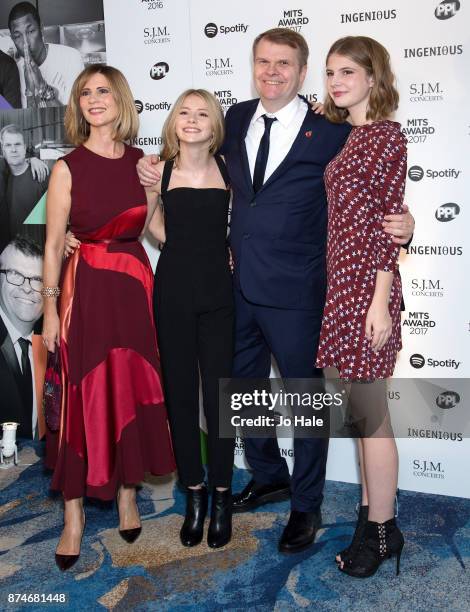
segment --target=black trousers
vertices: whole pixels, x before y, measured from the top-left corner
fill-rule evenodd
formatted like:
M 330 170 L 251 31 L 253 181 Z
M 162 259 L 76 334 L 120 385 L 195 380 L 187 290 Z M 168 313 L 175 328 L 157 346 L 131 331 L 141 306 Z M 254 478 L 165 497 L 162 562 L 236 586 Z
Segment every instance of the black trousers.
M 218 378 L 229 378 L 232 372 L 234 321 L 232 295 L 211 305 L 190 291 L 183 295 L 179 292 L 184 286 L 184 282 L 173 282 L 170 286 L 161 279 L 157 268 L 154 302 L 164 388 L 179 479 L 184 486 L 193 486 L 205 481 L 205 472 L 202 463 L 199 418 L 199 388 L 201 379 L 203 404 L 208 430 L 208 473 L 210 486 L 231 487 L 234 456 L 234 438 L 219 438 Z

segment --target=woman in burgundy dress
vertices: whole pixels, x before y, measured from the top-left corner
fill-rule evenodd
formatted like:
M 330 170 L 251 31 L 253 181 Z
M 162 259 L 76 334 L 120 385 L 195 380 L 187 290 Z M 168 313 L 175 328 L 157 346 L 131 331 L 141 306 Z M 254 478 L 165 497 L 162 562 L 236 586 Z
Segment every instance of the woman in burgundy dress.
M 385 379 L 392 375 L 401 345 L 400 319 L 401 285 L 397 262 L 400 247 L 382 232 L 383 215 L 402 212 L 406 173 L 406 142 L 399 125 L 387 118 L 397 108 L 398 97 L 387 51 L 375 40 L 365 37 L 346 37 L 335 42 L 328 53 L 326 67 L 328 98 L 325 104 L 325 116 L 334 123 L 347 120 L 354 126 L 343 150 L 326 166 L 325 177 L 329 210 L 327 258 L 328 288 L 316 367 L 336 366 L 341 378 L 351 383 L 349 402 L 350 416 L 357 425 L 362 484 L 362 501 L 356 533 L 350 546 L 338 555 L 339 568 L 350 575 L 364 577 L 372 575 L 386 557 L 397 554 L 397 572 L 404 538 L 395 523 L 394 503 L 398 474 L 398 454 L 388 411 Z
M 56 562 L 60 569 L 68 569 L 78 559 L 84 524 L 83 497 L 87 495 L 106 500 L 113 499 L 118 491 L 119 532 L 128 543 L 134 541 L 140 533 L 141 527 L 136 501 L 136 487 L 147 471 L 157 474 L 168 474 L 175 468 L 160 378 L 160 367 L 152 310 L 153 275 L 148 259 L 139 239 L 153 213 L 136 175 L 136 163 L 143 152 L 123 144 L 137 135 L 138 121 L 132 95 L 125 79 L 119 71 L 109 66 L 93 65 L 84 70 L 74 83 L 65 119 L 68 136 L 77 148 L 55 164 L 50 181 L 47 202 L 47 238 L 44 263 L 44 318 L 43 339 L 49 351 L 61 350 L 63 393 L 58 455 L 51 488 L 62 491 L 65 502 L 64 528 L 56 552 Z M 68 219 L 72 230 L 82 243 L 66 263 L 58 286 Z M 55 302 L 60 292 L 59 309 Z

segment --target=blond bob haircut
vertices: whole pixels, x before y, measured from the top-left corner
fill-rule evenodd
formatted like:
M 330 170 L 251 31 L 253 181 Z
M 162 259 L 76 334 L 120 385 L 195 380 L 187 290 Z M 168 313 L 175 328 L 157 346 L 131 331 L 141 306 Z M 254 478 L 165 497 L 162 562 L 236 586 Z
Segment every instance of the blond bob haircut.
M 327 55 L 326 64 L 331 55 L 336 54 L 347 57 L 366 70 L 367 76 L 372 76 L 374 84 L 371 88 L 367 111 L 366 118 L 373 121 L 387 119 L 398 107 L 399 95 L 395 85 L 395 78 L 391 69 L 389 53 L 381 44 L 372 38 L 361 36 L 349 36 L 337 40 L 331 47 Z M 324 104 L 324 112 L 327 119 L 334 123 L 343 123 L 349 114 L 347 108 L 338 108 L 328 94 Z
M 253 60 L 256 56 L 256 49 L 258 44 L 262 39 L 272 43 L 280 45 L 286 45 L 296 50 L 297 52 L 300 67 L 304 66 L 308 63 L 309 51 L 308 44 L 302 35 L 288 28 L 273 28 L 258 35 L 255 39 L 252 46 Z
M 213 133 L 209 146 L 209 154 L 213 156 L 220 148 L 224 139 L 224 118 L 222 109 L 218 101 L 213 94 L 204 89 L 188 89 L 181 94 L 173 105 L 163 127 L 163 147 L 161 153 L 161 159 L 166 160 L 174 159 L 178 156 L 180 149 L 179 139 L 177 138 L 175 126 L 177 116 L 181 110 L 187 97 L 191 95 L 199 96 L 203 101 L 207 107 L 209 117 L 212 125 Z
M 101 64 L 93 64 L 84 69 L 78 76 L 73 84 L 68 104 L 65 113 L 64 123 L 68 141 L 76 146 L 83 144 L 88 139 L 90 132 L 90 126 L 84 117 L 80 108 L 80 96 L 88 80 L 95 74 L 102 74 L 107 80 L 118 109 L 118 114 L 114 126 L 114 140 L 119 141 L 129 141 L 137 136 L 139 125 L 138 115 L 130 88 L 126 79 L 122 73 L 114 67 Z

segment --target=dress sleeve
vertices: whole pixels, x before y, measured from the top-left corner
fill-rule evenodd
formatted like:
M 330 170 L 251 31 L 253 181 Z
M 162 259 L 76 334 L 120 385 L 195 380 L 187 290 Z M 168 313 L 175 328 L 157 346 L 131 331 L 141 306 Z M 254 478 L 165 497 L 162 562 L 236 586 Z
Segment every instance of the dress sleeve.
M 381 212 L 380 223 L 383 216 L 389 214 L 400 214 L 403 209 L 403 203 L 406 179 L 407 159 L 406 138 L 399 132 L 385 149 L 382 166 L 378 179 L 379 183 L 379 193 Z M 397 263 L 401 246 L 393 243 L 391 235 L 383 232 L 381 222 L 376 245 L 376 269 L 388 272 L 395 272 L 397 268 Z

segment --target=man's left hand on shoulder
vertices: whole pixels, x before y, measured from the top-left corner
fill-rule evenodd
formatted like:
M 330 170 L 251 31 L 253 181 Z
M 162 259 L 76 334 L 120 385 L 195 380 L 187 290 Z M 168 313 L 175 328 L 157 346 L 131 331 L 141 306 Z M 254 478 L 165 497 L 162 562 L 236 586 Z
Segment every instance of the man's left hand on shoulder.
M 391 235 L 393 242 L 400 245 L 404 245 L 408 244 L 412 237 L 414 232 L 415 224 L 414 218 L 410 212 L 408 207 L 405 203 L 403 206 L 403 213 L 397 214 L 386 215 L 382 223 L 385 232 Z
M 46 163 L 39 159 L 35 157 L 31 157 L 29 160 L 32 175 L 34 180 L 40 182 L 44 182 L 47 178 L 50 172 L 50 171 Z

